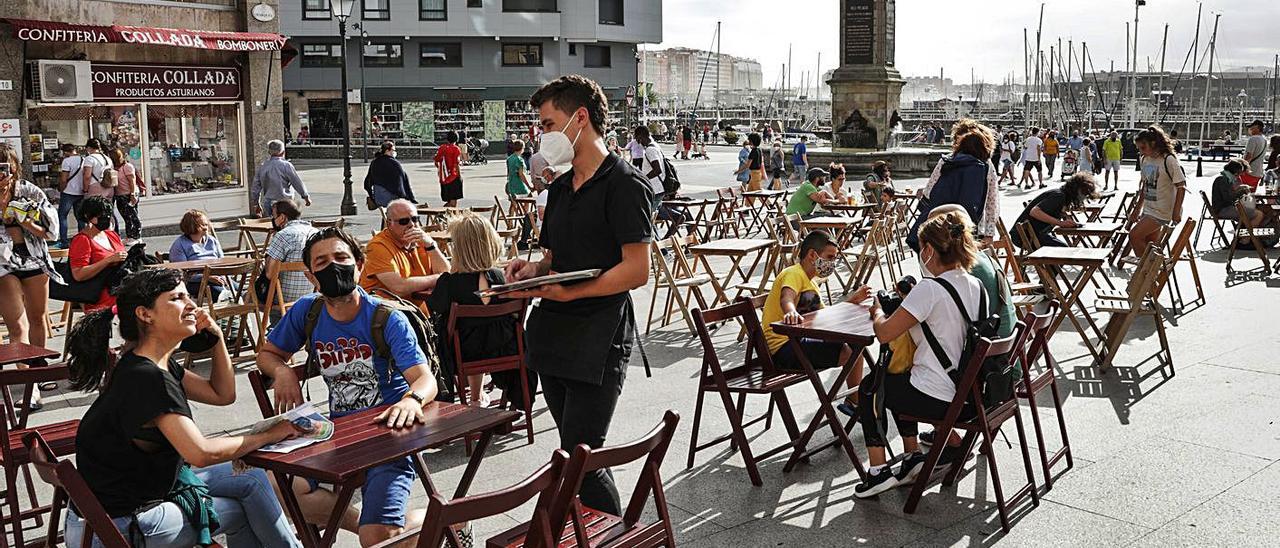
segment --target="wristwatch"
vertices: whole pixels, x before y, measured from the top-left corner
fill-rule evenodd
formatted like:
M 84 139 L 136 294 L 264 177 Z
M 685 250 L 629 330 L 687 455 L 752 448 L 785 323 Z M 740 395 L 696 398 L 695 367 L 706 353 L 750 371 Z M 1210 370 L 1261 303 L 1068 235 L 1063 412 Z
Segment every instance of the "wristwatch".
M 438 247 L 434 244 L 431 245 L 423 248 L 424 251 L 429 252 L 435 251 Z
M 425 405 L 428 401 L 427 398 L 413 390 L 409 390 L 405 397 L 414 399 L 416 401 L 421 405 Z

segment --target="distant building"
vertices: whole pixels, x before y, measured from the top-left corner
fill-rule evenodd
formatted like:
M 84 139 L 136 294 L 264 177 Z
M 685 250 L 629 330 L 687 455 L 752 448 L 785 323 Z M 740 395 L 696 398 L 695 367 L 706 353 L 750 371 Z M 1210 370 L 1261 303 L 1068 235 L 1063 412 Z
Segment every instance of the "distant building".
M 709 102 L 718 90 L 722 92 L 730 90 L 758 90 L 764 88 L 761 64 L 756 60 L 738 57 L 721 53 L 717 59 L 717 53 L 688 48 L 669 48 L 664 50 L 644 51 L 641 62 L 644 81 L 651 83 L 655 94 L 668 99 L 674 98 L 687 102 L 693 102 L 701 86 L 703 102 Z

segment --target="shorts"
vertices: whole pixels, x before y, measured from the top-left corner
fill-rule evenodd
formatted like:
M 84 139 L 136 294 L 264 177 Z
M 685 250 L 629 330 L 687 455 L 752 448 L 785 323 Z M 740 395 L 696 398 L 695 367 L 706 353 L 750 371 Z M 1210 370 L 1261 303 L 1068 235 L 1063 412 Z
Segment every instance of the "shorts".
M 1003 169 L 1007 169 L 1008 168 L 1013 164 L 1012 160 L 1008 159 L 1002 159 L 1001 161 L 1001 165 Z
M 1040 161 L 1024 161 L 1024 169 L 1028 169 L 1035 168 L 1037 171 L 1042 169 Z
M 460 174 L 454 181 L 440 184 L 442 201 L 451 201 L 463 199 L 463 179 Z
M 815 339 L 804 338 L 798 341 L 805 356 L 816 371 L 841 367 L 839 357 L 845 346 L 843 343 L 828 342 Z M 772 354 L 774 365 L 779 369 L 791 371 L 802 371 L 803 367 L 794 352 L 794 345 L 789 341 Z
M 1165 219 L 1155 214 L 1146 212 L 1145 211 L 1139 216 L 1142 218 L 1149 219 L 1163 225 L 1167 225 L 1171 223 L 1170 219 Z
M 366 472 L 366 479 L 361 488 L 362 506 L 358 525 L 382 525 L 402 527 L 406 524 L 406 517 L 411 490 L 417 478 L 412 462 L 412 457 L 405 458 L 372 468 Z M 319 482 L 307 479 L 309 486 L 314 490 L 320 486 Z
M 19 280 L 23 280 L 35 277 L 46 273 L 40 269 L 33 269 L 35 270 L 21 271 L 12 271 L 8 273 L 12 275 Z
M 1115 171 L 1119 171 L 1121 166 L 1121 160 L 1107 160 L 1105 164 L 1105 169 Z

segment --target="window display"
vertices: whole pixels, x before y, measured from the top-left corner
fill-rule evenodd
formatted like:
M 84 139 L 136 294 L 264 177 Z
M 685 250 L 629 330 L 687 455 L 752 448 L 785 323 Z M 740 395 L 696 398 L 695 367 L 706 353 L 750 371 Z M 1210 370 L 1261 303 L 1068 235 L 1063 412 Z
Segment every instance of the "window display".
M 240 152 L 236 105 L 224 104 L 205 105 L 149 105 L 147 114 L 149 183 L 153 193 L 157 195 L 234 187 L 244 184 L 239 178 L 241 157 Z

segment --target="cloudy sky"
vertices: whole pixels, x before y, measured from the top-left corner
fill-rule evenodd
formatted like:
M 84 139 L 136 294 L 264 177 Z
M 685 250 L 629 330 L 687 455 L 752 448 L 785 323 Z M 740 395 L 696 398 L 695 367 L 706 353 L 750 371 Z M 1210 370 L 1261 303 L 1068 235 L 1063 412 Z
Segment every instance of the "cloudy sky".
M 800 70 L 813 71 L 822 52 L 822 71 L 833 68 L 838 47 L 838 0 L 663 0 L 664 42 L 658 47 L 681 46 L 709 49 L 717 20 L 723 22 L 722 52 L 757 59 L 763 64 L 765 85 L 773 85 L 787 58 L 788 43 L 792 45 L 793 83 L 799 86 Z M 1030 0 L 897 0 L 897 65 L 904 75 L 934 75 L 942 68 L 958 83 L 968 83 L 971 68 L 981 80 L 998 81 L 1011 72 L 1022 73 L 1023 27 L 1027 27 L 1033 42 L 1041 2 Z M 1105 69 L 1113 59 L 1119 68 L 1125 67 L 1125 22 L 1133 23 L 1132 3 L 1125 0 L 1047 0 L 1045 4 L 1043 48 L 1047 52 L 1050 41 L 1073 39 L 1078 49 L 1081 41 L 1087 41 L 1095 67 Z M 1280 38 L 1276 38 L 1275 22 L 1280 20 L 1280 0 L 1204 0 L 1201 45 L 1206 46 L 1215 13 L 1222 13 L 1218 37 L 1218 62 L 1231 67 L 1272 65 L 1274 55 L 1280 52 Z M 1166 69 L 1178 71 L 1192 43 L 1196 25 L 1197 0 L 1149 0 L 1141 13 L 1138 41 L 1139 66 L 1145 68 L 1148 56 L 1157 68 L 1164 25 L 1170 25 Z

